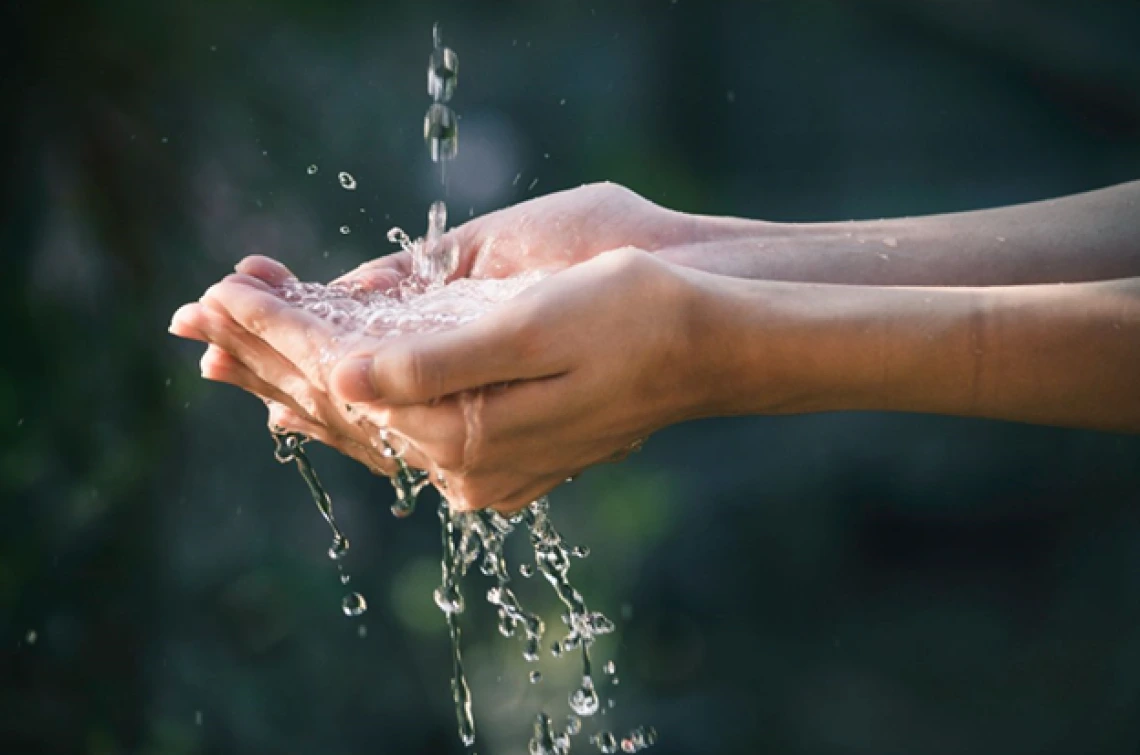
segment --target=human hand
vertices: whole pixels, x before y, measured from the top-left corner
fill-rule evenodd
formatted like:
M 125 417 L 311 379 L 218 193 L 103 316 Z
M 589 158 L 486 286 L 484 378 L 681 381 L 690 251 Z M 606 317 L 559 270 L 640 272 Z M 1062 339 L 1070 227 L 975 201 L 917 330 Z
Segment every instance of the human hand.
M 662 207 L 617 184 L 604 181 L 546 195 L 474 219 L 446 233 L 439 243 L 456 245 L 458 262 L 453 278 L 502 278 L 533 270 L 559 270 L 589 259 L 603 252 L 624 247 L 634 247 L 651 252 L 694 243 L 702 232 L 694 218 Z M 366 263 L 339 279 L 379 291 L 392 288 L 412 272 L 411 256 L 406 252 L 397 252 Z
M 318 344 L 333 342 L 339 334 L 333 325 L 285 303 L 274 288 L 293 276 L 283 265 L 264 257 L 249 257 L 237 266 L 237 272 L 211 287 L 199 301 L 182 306 L 173 316 L 169 331 L 178 336 L 209 344 L 200 364 L 203 378 L 231 384 L 254 394 L 265 402 L 269 411 L 268 425 L 294 430 L 341 451 L 377 473 L 392 474 L 395 465 L 376 444 L 376 435 L 329 395 Z M 262 338 L 269 321 L 274 321 L 273 334 L 289 331 L 295 342 L 282 351 Z
M 690 285 L 676 268 L 640 250 L 626 249 L 606 253 L 542 281 L 471 324 L 446 332 L 358 342 L 328 378 L 329 392 L 375 426 L 386 428 L 406 441 L 408 454 L 445 482 L 444 495 L 458 508 L 491 507 L 504 513 L 518 509 L 585 468 L 624 455 L 655 430 L 697 414 L 702 394 L 701 360 L 695 356 L 690 319 Z M 264 334 L 290 354 L 288 327 L 284 320 Z

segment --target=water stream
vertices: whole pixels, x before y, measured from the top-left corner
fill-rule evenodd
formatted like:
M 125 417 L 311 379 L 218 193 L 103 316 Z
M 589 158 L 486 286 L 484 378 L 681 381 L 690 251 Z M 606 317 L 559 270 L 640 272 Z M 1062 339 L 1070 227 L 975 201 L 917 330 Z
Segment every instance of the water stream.
M 549 501 L 543 496 L 509 518 L 489 510 L 469 512 L 452 511 L 443 494 L 437 507 L 441 530 L 441 583 L 433 596 L 448 626 L 453 672 L 451 684 L 459 738 L 469 748 L 477 741 L 472 699 L 463 664 L 460 619 L 466 606 L 460 583 L 474 564 L 493 582 L 485 597 L 497 612 L 499 633 L 520 639 L 524 659 L 531 664 L 540 660 L 546 628 L 541 618 L 524 608 L 511 587 L 511 571 L 503 549 L 508 537 L 523 528 L 533 549 L 533 564 L 521 564 L 517 571 L 524 577 L 541 574 L 565 609 L 566 634 L 552 643 L 548 651 L 556 658 L 577 650 L 580 658 L 580 681 L 566 696 L 570 711 L 562 727 L 545 711 L 538 712 L 528 750 L 533 755 L 567 755 L 573 738 L 582 733 L 583 720 L 599 713 L 600 703 L 593 675 L 591 650 L 596 638 L 614 632 L 615 624 L 600 612 L 592 611 L 568 577 L 573 558 L 587 558 L 588 548 L 568 546 L 549 518 Z M 503 280 L 458 280 L 447 283 L 457 267 L 458 251 L 446 237 L 447 209 L 444 198 L 430 204 L 426 236 L 415 241 L 397 227 L 388 236 L 412 256 L 412 276 L 393 292 L 375 292 L 349 286 L 286 282 L 277 291 L 282 298 L 332 323 L 346 339 L 360 334 L 381 338 L 453 328 L 473 320 L 543 278 L 538 272 Z M 458 153 L 458 117 L 449 105 L 458 84 L 458 55 L 444 45 L 438 23 L 433 30 L 433 46 L 428 65 L 428 92 L 432 100 L 424 119 L 424 135 L 432 162 L 439 165 L 442 190 L 446 196 L 447 165 Z M 304 436 L 274 429 L 275 457 L 283 463 L 294 462 L 334 536 L 329 554 L 340 570 L 342 584 L 350 581 L 342 565 L 350 544 L 335 522 L 330 495 L 323 488 L 303 448 Z M 393 514 L 403 519 L 413 513 L 424 488 L 434 484 L 426 472 L 410 467 L 403 458 L 403 440 L 380 427 L 374 440 L 383 455 L 395 463 Z M 602 753 L 637 752 L 655 743 L 656 731 L 640 726 L 621 738 L 608 731 L 596 731 L 588 740 Z M 360 616 L 366 609 L 365 597 L 353 591 L 344 597 L 343 610 L 348 616 Z M 343 189 L 355 190 L 357 180 L 343 171 L 338 178 Z M 618 683 L 611 660 L 602 666 L 614 685 Z M 538 670 L 527 675 L 532 684 L 542 680 Z M 361 422 L 368 422 L 368 411 L 361 411 Z M 463 400 L 477 401 L 477 394 Z

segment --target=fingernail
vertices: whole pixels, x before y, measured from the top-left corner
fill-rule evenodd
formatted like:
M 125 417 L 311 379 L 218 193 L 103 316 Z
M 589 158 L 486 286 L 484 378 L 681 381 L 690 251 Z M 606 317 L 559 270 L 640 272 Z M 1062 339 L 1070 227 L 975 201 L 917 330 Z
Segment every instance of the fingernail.
M 372 359 L 367 356 L 350 357 L 343 361 L 336 367 L 333 377 L 335 389 L 341 398 L 347 402 L 374 400 L 378 397 L 371 377 Z

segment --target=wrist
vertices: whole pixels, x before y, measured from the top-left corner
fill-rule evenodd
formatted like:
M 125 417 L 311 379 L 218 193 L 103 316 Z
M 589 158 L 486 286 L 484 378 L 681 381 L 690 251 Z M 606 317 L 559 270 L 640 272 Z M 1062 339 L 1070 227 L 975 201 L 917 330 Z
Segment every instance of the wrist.
M 689 418 L 749 414 L 779 414 L 823 410 L 834 397 L 830 368 L 817 352 L 807 348 L 817 324 L 802 316 L 810 308 L 805 285 L 745 280 L 678 267 L 678 271 L 687 284 L 684 308 L 691 369 L 689 400 L 684 408 Z

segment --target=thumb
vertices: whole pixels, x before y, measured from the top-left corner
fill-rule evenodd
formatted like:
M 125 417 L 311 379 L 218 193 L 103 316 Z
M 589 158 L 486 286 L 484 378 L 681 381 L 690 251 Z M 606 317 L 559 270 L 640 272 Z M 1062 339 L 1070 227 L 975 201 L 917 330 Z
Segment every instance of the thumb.
M 445 332 L 402 336 L 346 358 L 333 371 L 330 384 L 334 392 L 346 402 L 381 401 L 393 405 L 423 403 L 459 392 L 492 384 L 552 376 L 563 371 L 555 359 L 547 328 L 533 325 L 514 315 L 513 310 L 503 316 L 488 315 L 473 323 Z

